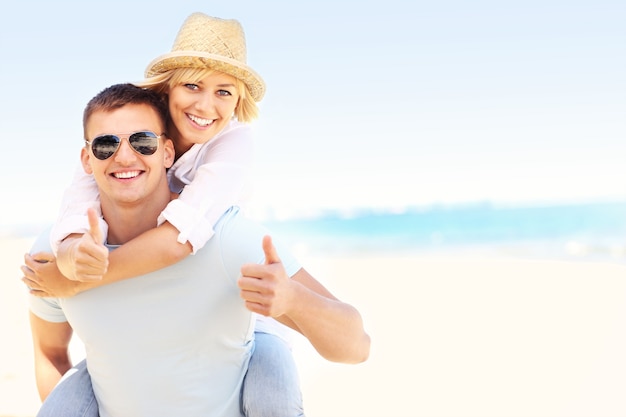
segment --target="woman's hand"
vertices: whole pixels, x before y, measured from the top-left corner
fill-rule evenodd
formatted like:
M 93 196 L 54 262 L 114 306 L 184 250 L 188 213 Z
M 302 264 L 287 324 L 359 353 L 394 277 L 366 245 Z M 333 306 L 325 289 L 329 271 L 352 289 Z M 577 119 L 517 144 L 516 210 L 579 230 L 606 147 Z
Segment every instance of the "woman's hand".
M 75 295 L 84 290 L 81 282 L 73 281 L 66 278 L 58 269 L 55 257 L 52 253 L 41 252 L 33 255 L 25 254 L 24 258 L 25 264 L 20 268 L 24 275 L 22 280 L 29 288 L 31 294 L 38 297 L 44 297 L 67 298 Z

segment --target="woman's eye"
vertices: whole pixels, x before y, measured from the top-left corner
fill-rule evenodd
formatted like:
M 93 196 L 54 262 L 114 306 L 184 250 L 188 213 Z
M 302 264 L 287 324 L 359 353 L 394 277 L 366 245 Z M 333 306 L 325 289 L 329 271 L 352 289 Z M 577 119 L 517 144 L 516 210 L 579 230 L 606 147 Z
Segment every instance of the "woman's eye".
M 232 95 L 229 91 L 225 90 L 218 90 L 217 94 L 221 96 L 228 96 Z
M 190 83 L 186 83 L 188 84 L 182 84 L 187 88 L 193 90 L 197 90 L 199 88 L 198 85 Z

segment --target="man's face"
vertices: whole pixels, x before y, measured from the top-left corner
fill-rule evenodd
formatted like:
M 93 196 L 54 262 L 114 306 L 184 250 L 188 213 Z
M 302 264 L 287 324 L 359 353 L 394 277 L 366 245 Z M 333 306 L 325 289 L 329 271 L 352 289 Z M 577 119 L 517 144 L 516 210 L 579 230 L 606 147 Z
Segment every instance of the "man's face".
M 116 152 L 106 160 L 100 160 L 94 156 L 90 146 L 82 149 L 81 156 L 83 167 L 88 174 L 93 174 L 99 189 L 102 204 L 109 202 L 116 204 L 140 204 L 161 187 L 167 187 L 167 181 L 165 169 L 172 165 L 174 158 L 174 152 L 172 142 L 168 139 L 162 138 L 155 153 L 151 155 L 142 155 L 132 148 L 128 139 L 130 134 L 140 131 L 150 131 L 160 135 L 164 132 L 164 127 L 156 111 L 147 105 L 140 105 L 130 104 L 121 108 L 108 112 L 99 111 L 92 114 L 86 126 L 87 139 L 91 141 L 95 138 L 102 135 L 116 135 L 122 140 Z

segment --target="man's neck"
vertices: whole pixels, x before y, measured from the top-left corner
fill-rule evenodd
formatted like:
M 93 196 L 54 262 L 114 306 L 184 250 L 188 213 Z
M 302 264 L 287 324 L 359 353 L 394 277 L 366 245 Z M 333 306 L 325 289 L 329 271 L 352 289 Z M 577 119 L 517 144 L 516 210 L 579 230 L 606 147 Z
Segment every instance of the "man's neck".
M 158 195 L 152 195 L 150 201 L 146 201 L 129 204 L 112 204 L 104 200 L 101 201 L 103 214 L 104 218 L 108 225 L 107 243 L 111 245 L 121 245 L 133 239 L 146 231 L 156 227 L 159 215 L 170 201 L 170 194 L 168 189 L 166 193 L 161 193 Z

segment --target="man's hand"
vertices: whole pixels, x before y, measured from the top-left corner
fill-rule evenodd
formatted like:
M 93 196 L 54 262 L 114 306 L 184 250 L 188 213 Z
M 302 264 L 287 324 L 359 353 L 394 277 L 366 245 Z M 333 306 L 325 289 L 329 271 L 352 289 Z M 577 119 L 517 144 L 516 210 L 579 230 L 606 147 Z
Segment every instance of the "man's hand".
M 237 282 L 241 290 L 240 295 L 245 301 L 246 306 L 250 311 L 275 318 L 288 313 L 290 306 L 294 299 L 294 292 L 299 284 L 293 282 L 286 272 L 269 235 L 263 238 L 263 249 L 265 253 L 265 264 L 246 264 L 241 269 L 242 276 Z
M 264 265 L 250 264 L 241 267 L 242 276 L 239 280 L 240 294 L 249 310 L 273 318 L 305 336 L 319 353 L 329 361 L 345 363 L 360 363 L 368 358 L 370 346 L 370 339 L 363 327 L 363 322 L 359 312 L 352 306 L 337 299 L 317 280 L 302 268 L 292 276 L 288 276 L 269 236 L 263 238 L 263 248 L 265 255 Z
M 40 252 L 31 256 L 27 253 L 24 257 L 25 263 L 21 268 L 24 275 L 22 280 L 29 288 L 31 294 L 40 297 L 50 297 L 65 298 L 73 296 L 79 292 L 80 283 L 68 280 L 58 269 L 54 255 L 51 253 Z
M 89 221 L 90 231 L 79 237 L 71 237 L 62 242 L 59 248 L 59 255 L 58 264 L 61 271 L 68 279 L 78 281 L 94 281 L 101 280 L 108 268 L 109 260 L 109 250 L 104 246 L 102 233 L 99 227 L 98 218 L 95 209 L 89 209 L 87 213 Z

